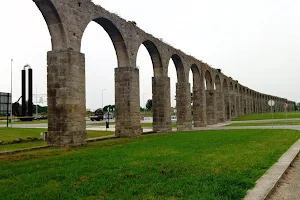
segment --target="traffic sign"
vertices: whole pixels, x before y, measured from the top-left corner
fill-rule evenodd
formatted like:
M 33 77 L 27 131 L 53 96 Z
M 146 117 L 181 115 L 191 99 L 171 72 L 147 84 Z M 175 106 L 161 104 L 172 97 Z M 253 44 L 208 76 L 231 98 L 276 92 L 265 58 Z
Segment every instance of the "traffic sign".
M 288 106 L 288 104 L 286 103 L 284 103 L 284 108 L 287 108 Z
M 273 100 L 269 100 L 268 103 L 268 105 L 272 107 L 273 106 L 275 105 L 275 101 Z

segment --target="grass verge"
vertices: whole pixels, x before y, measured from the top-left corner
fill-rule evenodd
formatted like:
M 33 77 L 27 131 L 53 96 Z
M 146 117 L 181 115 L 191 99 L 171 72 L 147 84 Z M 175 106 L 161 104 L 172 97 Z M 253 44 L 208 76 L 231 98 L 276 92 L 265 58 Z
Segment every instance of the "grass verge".
M 253 120 L 257 120 L 272 119 L 272 113 L 255 113 L 257 114 L 252 114 L 240 116 L 236 118 L 233 118 L 232 121 L 240 121 Z M 278 113 L 273 113 L 273 118 L 276 119 L 285 119 L 286 117 L 286 113 L 284 112 L 276 112 Z M 293 112 L 288 112 L 287 114 L 287 118 L 300 118 L 300 112 L 295 111 Z
M 32 129 L 28 128 L 23 128 L 25 129 L 19 128 L 0 128 L 0 141 L 11 141 L 15 139 L 20 138 L 26 139 L 28 137 L 32 137 L 39 138 L 41 132 L 47 131 L 47 129 L 33 128 Z M 46 145 L 46 142 L 42 141 L 35 141 L 33 142 L 25 142 L 13 144 L 10 144 L 0 145 L 0 151 L 17 149 L 33 147 Z M 92 138 L 110 135 L 114 135 L 114 132 L 108 131 L 103 131 L 87 130 L 88 138 Z
M 243 122 L 239 123 L 233 123 L 226 126 L 271 126 L 272 124 L 272 122 L 244 122 L 246 123 Z M 283 125 L 300 125 L 300 121 L 274 121 L 273 124 L 274 126 Z
M 123 138 L 92 143 L 87 146 L 67 149 L 52 148 L 13 155 L 0 157 L 0 184 L 1 198 L 6 199 L 119 199 L 237 199 L 243 198 L 249 188 L 253 187 L 256 181 L 300 136 L 299 131 L 291 130 L 212 130 L 197 132 L 176 132 L 171 134 L 149 135 L 138 138 Z

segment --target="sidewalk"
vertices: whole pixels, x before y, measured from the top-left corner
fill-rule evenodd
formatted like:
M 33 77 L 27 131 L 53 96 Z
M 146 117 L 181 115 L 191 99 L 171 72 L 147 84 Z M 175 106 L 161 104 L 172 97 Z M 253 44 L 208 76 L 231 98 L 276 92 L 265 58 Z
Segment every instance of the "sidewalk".
M 294 162 L 291 165 L 284 176 L 282 178 L 275 189 L 271 194 L 269 198 L 266 199 L 271 200 L 299 200 L 300 198 L 300 156 L 298 155 Z

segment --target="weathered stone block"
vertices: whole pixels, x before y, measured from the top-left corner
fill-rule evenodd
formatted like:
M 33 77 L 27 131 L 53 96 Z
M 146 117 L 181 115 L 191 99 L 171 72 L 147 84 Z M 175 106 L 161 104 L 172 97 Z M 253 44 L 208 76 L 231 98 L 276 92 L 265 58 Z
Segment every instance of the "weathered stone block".
M 86 143 L 87 135 L 85 130 L 86 126 L 85 119 L 85 109 L 86 111 L 85 103 L 85 60 L 83 54 L 70 50 L 63 51 L 56 51 L 48 52 L 47 83 L 48 87 L 47 91 L 48 97 L 48 136 L 47 140 L 48 144 L 63 146 L 68 145 L 80 145 Z
M 115 132 L 116 136 L 123 137 L 134 137 L 142 135 L 142 129 L 140 123 L 140 107 L 139 74 L 139 69 L 130 67 L 121 67 L 119 68 L 115 68 L 115 104 L 116 108 L 115 117 L 116 121 Z

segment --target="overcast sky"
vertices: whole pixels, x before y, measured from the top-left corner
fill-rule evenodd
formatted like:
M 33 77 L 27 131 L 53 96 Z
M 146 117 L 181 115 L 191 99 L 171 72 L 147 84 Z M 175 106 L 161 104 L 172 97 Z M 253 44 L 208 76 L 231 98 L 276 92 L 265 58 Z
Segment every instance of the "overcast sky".
M 287 98 L 296 102 L 300 102 L 300 93 L 298 92 L 300 72 L 300 0 L 292 0 L 188 0 L 184 1 L 180 0 L 167 1 L 155 0 L 148 1 L 134 0 L 94 0 L 95 4 L 99 4 L 108 10 L 117 13 L 127 20 L 136 21 L 139 27 L 191 55 L 211 65 L 215 68 L 221 68 L 223 73 L 237 80 L 242 84 L 260 92 Z M 30 64 L 33 69 L 33 85 L 37 87 L 39 98 L 46 94 L 46 54 L 51 48 L 50 36 L 45 22 L 39 10 L 31 0 L 11 0 L 2 2 L 0 9 L 0 65 L 1 69 L 0 92 L 10 92 L 10 70 L 11 58 L 13 58 L 13 101 L 17 100 L 21 95 L 21 70 L 26 63 Z M 117 60 L 113 46 L 107 34 L 100 25 L 93 22 L 88 25 L 83 37 L 81 51 L 86 54 L 86 76 L 87 108 L 94 109 L 102 107 L 102 89 L 103 91 L 103 105 L 114 104 L 114 69 L 117 65 Z M 141 106 L 152 97 L 151 77 L 154 75 L 150 57 L 146 49 L 142 46 L 139 51 L 137 64 L 140 68 L 140 86 Z M 176 73 L 174 64 L 170 61 L 169 72 L 171 79 L 171 95 L 173 100 L 175 94 Z M 176 103 L 172 101 L 172 107 Z

